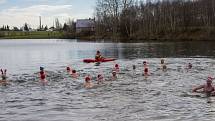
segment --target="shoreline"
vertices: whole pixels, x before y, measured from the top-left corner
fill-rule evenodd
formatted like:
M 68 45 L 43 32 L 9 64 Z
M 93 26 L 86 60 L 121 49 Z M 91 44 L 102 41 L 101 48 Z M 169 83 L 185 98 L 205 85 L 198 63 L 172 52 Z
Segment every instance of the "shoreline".
M 194 33 L 194 34 L 190 35 L 186 33 L 180 33 L 176 35 L 172 34 L 168 34 L 160 36 L 151 36 L 146 37 L 141 35 L 133 37 L 125 37 L 119 36 L 115 37 L 110 35 L 102 36 L 93 35 L 83 36 L 78 36 L 74 34 L 69 34 L 65 32 L 57 31 L 50 32 L 42 31 L 33 32 L 11 31 L 0 31 L 0 40 L 5 39 L 15 39 L 13 40 L 20 39 L 75 39 L 79 40 L 88 41 L 107 42 L 111 41 L 112 42 L 184 42 L 191 41 L 189 42 L 208 41 L 215 41 L 215 37 L 211 36 L 207 36 L 207 35 L 203 33 L 199 34 Z

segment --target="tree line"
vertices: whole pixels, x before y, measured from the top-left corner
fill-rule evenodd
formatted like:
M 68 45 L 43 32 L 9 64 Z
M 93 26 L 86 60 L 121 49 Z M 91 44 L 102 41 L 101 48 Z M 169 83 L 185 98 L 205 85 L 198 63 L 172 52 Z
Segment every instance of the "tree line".
M 27 31 L 25 32 L 30 31 L 46 31 L 50 30 L 54 31 L 58 31 L 71 32 L 71 33 L 75 32 L 75 28 L 76 22 L 75 24 L 74 20 L 69 19 L 68 21 L 62 24 L 60 22 L 58 18 L 56 18 L 54 22 L 54 25 L 50 27 L 49 27 L 46 25 L 41 25 L 41 27 L 36 28 L 38 29 L 34 29 L 30 26 L 31 25 L 27 23 L 23 23 L 25 24 L 19 28 L 17 27 L 11 27 L 8 25 L 2 25 L 2 27 L 0 27 L 0 31 Z
M 215 0 L 148 0 L 144 1 L 132 0 L 97 0 L 95 16 L 96 16 L 96 35 L 103 37 L 109 36 L 116 37 L 120 37 L 132 39 L 144 39 L 175 38 L 175 37 L 182 38 L 189 38 L 189 36 L 201 36 L 213 38 L 215 34 Z

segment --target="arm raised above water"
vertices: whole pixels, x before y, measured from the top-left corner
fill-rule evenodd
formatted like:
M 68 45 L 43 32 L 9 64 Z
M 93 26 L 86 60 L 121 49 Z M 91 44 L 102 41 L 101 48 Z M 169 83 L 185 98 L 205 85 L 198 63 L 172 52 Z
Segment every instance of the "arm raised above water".
M 200 92 L 198 90 L 205 88 L 204 87 L 204 85 L 201 85 L 197 87 L 192 90 L 192 92 Z

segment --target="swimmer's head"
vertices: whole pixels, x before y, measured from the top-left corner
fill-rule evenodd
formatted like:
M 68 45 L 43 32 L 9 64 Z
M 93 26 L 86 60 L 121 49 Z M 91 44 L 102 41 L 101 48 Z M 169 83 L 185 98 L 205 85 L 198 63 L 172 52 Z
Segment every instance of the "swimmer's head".
M 66 70 L 69 71 L 72 69 L 69 67 L 67 67 Z
M 148 63 L 145 61 L 143 61 L 143 64 L 146 65 Z
M 89 76 L 88 75 L 85 79 L 85 82 L 89 82 L 91 80 Z
M 213 79 L 213 78 L 209 76 L 207 79 L 207 81 L 212 81 Z
M 133 70 L 137 69 L 136 68 L 135 64 L 134 66 L 133 64 Z
M 103 78 L 101 74 L 100 74 L 96 77 L 100 80 L 104 79 Z
M 75 72 L 76 74 L 76 70 L 72 70 L 73 75 Z
M 3 74 L 2 76 L 2 80 L 6 80 L 6 75 Z
M 43 71 L 44 69 L 44 67 L 40 67 L 40 71 Z
M 100 51 L 97 51 L 97 54 L 100 54 Z
M 116 74 L 116 71 L 113 71 L 112 74 L 114 76 L 116 76 L 117 72 Z
M 213 78 L 209 76 L 207 79 L 207 82 L 206 80 L 207 85 L 211 85 L 212 83 Z
M 164 59 L 161 59 L 161 64 L 164 64 Z
M 101 73 L 100 75 L 99 73 L 97 77 L 99 78 L 102 77 Z
M 165 65 L 164 64 L 163 69 L 167 69 L 167 66 Z
M 117 64 L 115 64 L 115 67 L 118 68 L 120 66 Z
M 192 67 L 192 64 L 190 63 L 189 62 L 188 66 L 191 70 Z

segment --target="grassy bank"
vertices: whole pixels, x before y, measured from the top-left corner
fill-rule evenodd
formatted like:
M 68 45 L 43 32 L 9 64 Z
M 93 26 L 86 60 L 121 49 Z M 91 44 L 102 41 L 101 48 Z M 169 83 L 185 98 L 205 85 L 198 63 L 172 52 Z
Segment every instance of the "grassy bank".
M 19 31 L 0 31 L 0 38 L 3 39 L 47 39 L 60 38 L 64 38 L 65 36 L 66 35 L 62 32 L 55 31 L 51 32 L 43 31 L 27 32 Z
M 167 29 L 164 31 L 150 33 L 146 32 L 136 32 L 132 34 L 129 36 L 124 36 L 121 34 L 115 34 L 114 37 L 112 33 L 99 33 L 101 34 L 95 33 L 89 33 L 83 32 L 78 34 L 74 34 L 66 32 L 52 31 L 54 32 L 40 31 L 31 32 L 13 31 L 0 31 L 0 39 L 73 39 L 94 40 L 106 40 L 127 41 L 184 41 L 182 40 L 189 41 L 205 41 L 203 40 L 211 41 L 215 41 L 215 28 L 213 27 L 191 27 L 189 28 L 178 28 L 173 31 Z

